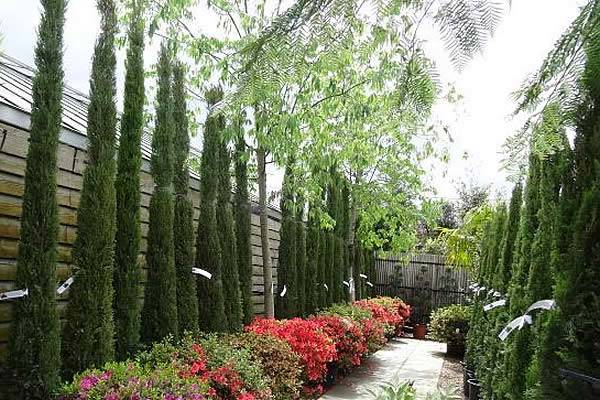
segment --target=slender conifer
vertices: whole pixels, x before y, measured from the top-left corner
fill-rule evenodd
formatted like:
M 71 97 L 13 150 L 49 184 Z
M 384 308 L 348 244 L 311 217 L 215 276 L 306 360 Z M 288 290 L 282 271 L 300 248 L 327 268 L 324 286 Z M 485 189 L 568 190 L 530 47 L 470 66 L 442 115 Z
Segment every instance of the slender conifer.
M 78 230 L 72 253 L 75 267 L 74 274 L 75 280 L 70 289 L 63 335 L 63 363 L 66 377 L 88 368 L 99 367 L 114 358 L 114 330 L 112 304 L 113 298 L 113 274 L 116 204 L 115 179 L 116 165 L 115 160 L 116 120 L 115 37 L 117 29 L 116 7 L 113 0 L 98 0 L 97 7 L 101 15 L 101 31 L 95 47 L 90 83 L 90 104 L 88 108 L 87 134 L 88 142 L 87 150 L 88 161 L 83 178 L 83 183 L 77 217 Z
M 307 234 L 306 227 L 303 220 L 304 218 L 304 201 L 298 198 L 297 205 L 298 208 L 296 226 L 296 261 L 297 289 L 296 293 L 297 297 L 297 315 L 305 315 L 307 306 L 307 283 L 308 279 L 307 274 L 307 247 L 306 249 Z
M 63 42 L 63 30 L 66 6 L 64 0 L 44 0 L 42 4 L 43 10 L 38 31 L 38 39 L 35 51 L 36 72 L 33 78 L 31 124 L 26 166 L 18 259 L 15 284 L 18 289 L 28 289 L 28 295 L 15 302 L 9 345 L 9 364 L 17 376 L 21 398 L 28 399 L 48 399 L 59 382 L 60 356 L 60 332 L 56 301 L 56 269 L 58 222 L 58 209 L 56 195 L 57 151 L 61 120 L 61 102 L 63 86 L 62 52 Z
M 280 234 L 280 241 L 277 277 L 278 277 L 276 300 L 276 316 L 279 318 L 290 318 L 296 316 L 297 289 L 296 258 L 296 242 L 297 238 L 296 231 L 296 223 L 294 217 L 294 206 L 292 163 L 286 167 L 286 170 L 282 189 L 281 204 L 282 216 Z M 285 288 L 285 296 L 281 296 Z

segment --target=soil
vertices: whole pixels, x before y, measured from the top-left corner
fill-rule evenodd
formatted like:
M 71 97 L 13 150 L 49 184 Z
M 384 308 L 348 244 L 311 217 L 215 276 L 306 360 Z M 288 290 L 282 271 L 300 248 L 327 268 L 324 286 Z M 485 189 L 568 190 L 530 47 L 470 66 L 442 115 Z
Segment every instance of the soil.
M 438 382 L 438 386 L 445 391 L 451 391 L 459 395 L 462 395 L 463 376 L 463 370 L 459 359 L 446 356 L 444 361 Z

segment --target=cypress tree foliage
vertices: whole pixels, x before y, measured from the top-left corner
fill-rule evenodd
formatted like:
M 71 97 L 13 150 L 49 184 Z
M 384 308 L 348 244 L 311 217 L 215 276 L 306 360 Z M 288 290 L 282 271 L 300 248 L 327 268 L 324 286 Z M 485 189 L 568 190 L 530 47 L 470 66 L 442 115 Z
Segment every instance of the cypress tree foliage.
M 208 271 L 213 275 L 211 280 L 201 277 L 197 277 L 197 290 L 199 305 L 199 326 L 201 330 L 223 332 L 228 330 L 228 322 L 225 312 L 222 277 L 221 247 L 217 224 L 216 208 L 219 158 L 219 147 L 221 133 L 225 126 L 223 115 L 215 115 L 211 113 L 206 120 L 201 163 L 200 195 L 201 199 L 200 207 L 199 222 L 197 233 L 195 266 Z M 221 100 L 223 96 L 221 88 L 213 88 L 206 93 L 205 97 L 209 105 L 209 109 Z
M 38 30 L 38 40 L 35 51 L 35 62 L 37 71 L 33 79 L 33 99 L 30 136 L 26 167 L 19 249 L 15 284 L 17 288 L 28 289 L 29 294 L 15 302 L 9 345 L 9 364 L 17 376 L 21 392 L 21 398 L 49 398 L 59 382 L 60 356 L 60 330 L 55 298 L 58 219 L 58 208 L 56 198 L 57 149 L 61 120 L 61 102 L 63 83 L 62 52 L 65 0 L 45 0 L 40 24 Z
M 113 264 L 114 250 L 116 194 L 114 189 L 116 166 L 114 158 L 116 134 L 115 75 L 115 35 L 118 28 L 114 0 L 99 0 L 97 6 L 101 16 L 101 32 L 95 47 L 90 83 L 90 104 L 88 108 L 88 163 L 84 172 L 80 203 L 77 214 L 78 230 L 72 253 L 75 267 L 75 281 L 70 290 L 63 336 L 63 361 L 66 377 L 88 368 L 99 367 L 114 358 L 114 331 L 112 305 L 113 295 Z
M 307 273 L 307 238 L 306 227 L 303 221 L 304 207 L 305 205 L 303 200 L 298 199 L 297 203 L 298 211 L 296 226 L 296 259 L 297 281 L 297 311 L 298 315 L 305 315 L 307 307 L 307 284 L 308 280 Z
M 363 286 L 363 279 L 359 275 L 364 273 L 364 259 L 360 245 L 356 244 L 353 247 L 354 252 L 353 257 L 354 266 L 353 270 L 354 274 L 355 296 L 355 300 L 359 300 L 364 297 Z
M 243 319 L 243 324 L 249 324 L 252 320 L 254 315 L 252 299 L 252 257 L 250 237 L 251 237 L 251 216 L 250 201 L 248 191 L 248 179 L 246 145 L 241 128 L 236 141 L 235 170 L 236 188 L 234 196 L 234 210 L 237 256 Z
M 120 141 L 118 150 L 117 175 L 115 184 L 116 194 L 116 217 L 114 287 L 115 292 L 114 301 L 115 344 L 117 358 L 124 359 L 138 349 L 140 338 L 140 288 L 141 272 L 138 260 L 140 249 L 140 192 L 141 138 L 144 120 L 144 103 L 145 99 L 143 54 L 144 50 L 144 33 L 143 0 L 133 1 L 134 9 L 130 19 L 126 65 L 124 100 L 124 107 L 120 127 Z
M 502 292 L 506 291 L 510 278 L 515 242 L 518 231 L 522 201 L 522 188 L 521 183 L 517 183 L 513 189 L 506 224 L 502 241 L 500 264 L 501 267 L 495 277 L 494 288 Z
M 326 263 L 326 274 L 325 278 L 329 289 L 327 292 L 327 306 L 333 305 L 336 300 L 337 288 L 337 282 L 335 281 L 336 275 L 336 235 L 332 232 L 327 232 L 326 235 L 327 244 Z
M 173 112 L 174 128 L 174 189 L 175 193 L 174 216 L 174 231 L 175 265 L 177 276 L 177 283 L 176 287 L 177 301 L 178 332 L 198 332 L 198 305 L 195 284 L 192 274 L 192 269 L 194 262 L 194 246 L 193 205 L 188 196 L 189 184 L 189 169 L 187 164 L 189 152 L 189 141 L 185 81 L 185 72 L 183 64 L 177 63 L 173 69 L 173 101 L 174 107 Z
M 220 208 L 217 214 L 217 221 L 219 228 L 222 252 L 223 283 L 224 305 L 227 318 L 229 332 L 235 332 L 241 330 L 242 326 L 242 315 L 240 287 L 238 269 L 236 240 L 232 207 L 231 198 L 231 182 L 230 167 L 231 165 L 229 152 L 227 148 L 227 144 L 222 140 L 219 147 L 219 181 L 217 202 Z
M 320 309 L 327 307 L 328 290 L 324 287 L 325 283 L 328 287 L 329 285 L 327 281 L 327 262 L 328 246 L 327 233 L 323 230 L 319 230 L 319 238 L 318 277 L 318 286 L 319 299 L 318 303 Z
M 319 296 L 321 289 L 319 285 L 319 280 L 318 271 L 320 270 L 319 265 L 320 243 L 319 230 L 314 217 L 312 214 L 312 207 L 310 208 L 308 219 L 308 227 L 306 237 L 306 274 L 305 291 L 306 295 L 305 306 L 305 314 L 309 315 L 315 313 L 319 306 Z
M 158 66 L 158 89 L 156 101 L 156 120 L 152 143 L 151 171 L 155 186 L 149 208 L 148 248 L 146 256 L 148 270 L 142 314 L 142 339 L 148 343 L 160 340 L 171 334 L 177 337 L 178 331 L 177 304 L 177 280 L 174 261 L 174 232 L 173 228 L 174 218 L 173 184 L 174 170 L 173 135 L 174 128 L 173 113 L 173 99 L 171 90 L 172 78 L 171 54 L 167 46 L 163 43 L 160 52 Z
M 296 251 L 296 223 L 294 218 L 293 174 L 292 169 L 293 161 L 291 161 L 286 168 L 282 190 L 281 202 L 282 218 L 281 222 L 277 288 L 275 310 L 277 318 L 290 318 L 296 316 L 297 308 L 297 285 L 296 262 L 297 258 Z M 281 296 L 285 286 L 286 293 L 282 298 Z
M 336 290 L 334 300 L 337 303 L 341 302 L 345 300 L 345 296 L 344 289 L 345 287 L 343 283 L 344 279 L 344 255 L 345 257 L 344 248 L 344 239 L 336 235 L 335 236 L 335 266 L 334 281 Z
M 498 206 L 495 214 L 494 225 L 492 232 L 492 236 L 490 244 L 490 248 L 487 260 L 487 265 L 485 266 L 484 281 L 485 286 L 491 287 L 493 283 L 494 277 L 498 271 L 498 267 L 502 248 L 502 239 L 504 234 L 504 230 L 506 226 L 507 214 L 506 207 L 503 203 Z
M 343 272 L 344 280 L 349 281 L 351 277 L 350 274 L 350 265 L 351 259 L 349 238 L 350 212 L 350 190 L 348 182 L 344 181 L 342 185 L 341 198 L 341 211 L 343 247 Z M 351 300 L 350 296 L 351 296 L 349 288 L 343 288 L 345 296 L 342 300 Z

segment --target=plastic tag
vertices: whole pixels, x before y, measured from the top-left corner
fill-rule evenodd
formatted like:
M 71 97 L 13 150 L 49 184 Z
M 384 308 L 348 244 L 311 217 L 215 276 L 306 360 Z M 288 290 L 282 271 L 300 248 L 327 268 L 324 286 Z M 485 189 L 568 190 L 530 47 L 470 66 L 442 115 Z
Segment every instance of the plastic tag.
M 366 284 L 371 287 L 375 286 L 369 281 L 367 281 Z
M 329 290 L 328 287 L 328 285 L 324 283 L 323 284 L 323 285 L 327 291 Z
M 74 281 L 74 277 L 72 276 L 71 276 L 57 288 L 57 294 L 62 294 L 71 286 Z
M 283 298 L 287 292 L 287 288 L 285 284 L 281 293 L 280 292 L 280 297 L 282 297 Z
M 28 289 L 23 289 L 25 290 L 15 290 L 2 293 L 0 293 L 0 301 L 3 300 L 14 299 L 23 297 L 28 295 Z
M 209 272 L 203 269 L 194 267 L 193 269 L 192 267 L 192 273 L 200 275 L 206 277 L 207 279 L 211 279 L 212 278 L 212 274 Z
M 513 320 L 502 330 L 498 336 L 503 342 L 516 328 L 522 329 L 526 324 L 531 324 L 533 319 L 528 315 L 523 315 L 518 317 Z
M 365 279 L 369 278 L 364 274 L 360 274 L 359 276 L 364 279 Z
M 525 314 L 527 314 L 532 311 L 534 310 L 541 309 L 551 310 L 555 308 L 555 300 L 551 299 L 547 299 L 549 300 L 541 300 L 534 303 L 526 310 Z
M 506 299 L 502 299 L 486 305 L 483 308 L 486 312 L 495 308 L 506 305 Z
M 343 281 L 343 284 L 348 287 L 350 287 L 350 283 L 346 281 Z

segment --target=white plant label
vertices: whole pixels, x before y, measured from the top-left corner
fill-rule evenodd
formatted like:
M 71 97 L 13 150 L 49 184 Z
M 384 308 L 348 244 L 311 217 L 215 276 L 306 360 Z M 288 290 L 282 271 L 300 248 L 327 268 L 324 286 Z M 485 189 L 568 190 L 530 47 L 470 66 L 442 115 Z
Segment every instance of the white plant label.
M 364 274 L 360 274 L 359 276 L 364 279 L 365 279 L 369 278 Z
M 526 324 L 531 324 L 533 319 L 528 315 L 523 315 L 518 317 L 513 320 L 502 330 L 498 336 L 503 342 L 514 330 L 518 328 L 519 330 L 523 328 Z
M 280 292 L 280 297 L 282 297 L 283 298 L 287 292 L 287 288 L 285 284 L 281 293 Z
M 375 286 L 369 281 L 367 281 L 366 284 L 371 287 Z
M 479 287 L 476 291 L 477 295 L 478 294 L 485 290 L 487 288 L 483 287 Z
M 493 289 L 491 289 L 488 291 L 488 295 L 490 295 L 494 293 L 496 291 Z
M 328 285 L 324 283 L 323 284 L 324 287 L 328 292 L 329 288 L 328 290 Z
M 25 290 L 15 290 L 2 293 L 0 293 L 0 301 L 3 300 L 14 299 L 23 297 L 28 295 L 28 289 L 23 289 Z
M 506 299 L 502 299 L 486 305 L 483 308 L 486 312 L 498 307 L 500 307 L 506 305 Z
M 495 297 L 501 297 L 502 295 L 500 292 L 496 291 L 493 293 L 494 298 Z
M 350 283 L 346 281 L 343 281 L 343 284 L 348 287 L 350 288 Z
M 207 279 L 211 279 L 212 278 L 212 274 L 209 272 L 203 269 L 194 267 L 193 269 L 192 267 L 192 273 L 200 275 L 206 277 Z
M 555 300 L 551 299 L 547 299 L 549 300 L 544 300 L 538 301 L 534 303 L 526 310 L 525 314 L 527 314 L 532 311 L 535 310 L 540 309 L 551 310 L 555 308 Z
M 61 295 L 62 294 L 71 286 L 74 281 L 74 277 L 72 276 L 71 276 L 57 288 L 57 294 Z

